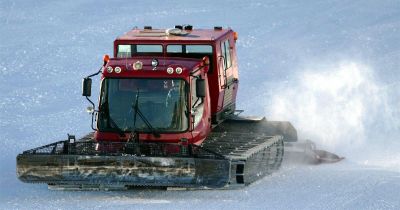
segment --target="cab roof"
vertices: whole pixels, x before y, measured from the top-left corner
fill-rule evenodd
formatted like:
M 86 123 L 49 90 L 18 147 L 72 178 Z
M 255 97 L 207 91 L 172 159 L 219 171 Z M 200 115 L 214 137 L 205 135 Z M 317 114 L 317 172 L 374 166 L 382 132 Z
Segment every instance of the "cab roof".
M 211 29 L 202 29 L 182 30 L 176 29 L 143 29 L 135 28 L 133 29 L 118 37 L 117 37 L 116 41 L 137 41 L 142 40 L 157 41 L 208 41 L 217 40 L 225 35 L 232 30 L 229 28 L 225 29 L 221 28 Z

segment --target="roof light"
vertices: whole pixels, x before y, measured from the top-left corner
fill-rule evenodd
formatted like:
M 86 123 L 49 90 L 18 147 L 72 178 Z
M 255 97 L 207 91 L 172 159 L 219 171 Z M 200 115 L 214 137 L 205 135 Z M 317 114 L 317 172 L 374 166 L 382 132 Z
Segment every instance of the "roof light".
M 141 70 L 143 66 L 143 63 L 140 61 L 136 61 L 133 65 L 133 69 L 136 70 Z
M 170 74 L 172 74 L 174 70 L 173 69 L 172 67 L 168 67 L 167 69 L 167 73 Z
M 121 68 L 117 66 L 117 68 L 116 66 L 114 70 L 116 73 L 120 73 L 121 72 Z
M 144 29 L 147 30 L 152 30 L 152 26 L 144 26 Z
M 107 72 L 110 73 L 114 72 L 113 71 L 113 68 L 110 66 L 107 67 Z
M 177 74 L 181 74 L 183 70 L 181 67 L 177 67 L 175 70 Z
M 234 34 L 234 40 L 235 42 L 238 38 L 238 33 L 236 32 L 234 32 L 233 36 Z

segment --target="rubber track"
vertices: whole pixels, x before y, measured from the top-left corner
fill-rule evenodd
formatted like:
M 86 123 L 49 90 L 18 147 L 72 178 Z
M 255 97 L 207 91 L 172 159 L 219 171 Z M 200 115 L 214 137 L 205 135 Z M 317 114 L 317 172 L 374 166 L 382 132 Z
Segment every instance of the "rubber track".
M 231 182 L 229 187 L 234 187 L 241 184 L 248 185 L 279 169 L 283 159 L 284 151 L 284 146 L 282 136 L 270 136 L 260 133 L 221 132 L 213 132 L 207 139 L 202 146 L 207 149 L 223 155 L 232 161 L 231 168 Z

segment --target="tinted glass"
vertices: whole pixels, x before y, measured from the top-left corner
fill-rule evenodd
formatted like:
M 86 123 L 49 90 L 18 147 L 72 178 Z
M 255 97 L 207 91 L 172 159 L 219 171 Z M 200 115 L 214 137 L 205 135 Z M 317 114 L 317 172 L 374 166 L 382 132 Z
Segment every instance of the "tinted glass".
M 117 50 L 117 57 L 123 58 L 126 57 L 130 57 L 133 55 L 140 55 L 157 54 L 161 54 L 163 53 L 163 49 L 162 45 L 138 45 L 132 44 L 134 45 L 118 45 Z
M 131 57 L 131 45 L 118 45 L 118 50 L 117 57 Z
M 162 45 L 136 45 L 136 50 L 137 48 L 136 52 L 139 53 L 161 53 L 163 52 Z
M 186 53 L 212 53 L 212 47 L 209 45 L 186 45 Z
M 101 102 L 101 112 L 99 116 L 99 130 L 131 131 L 135 130 L 136 125 L 136 131 L 146 132 L 150 131 L 149 127 L 145 124 L 144 120 L 137 114 L 137 110 L 134 108 L 136 103 L 138 104 L 138 109 L 155 130 L 159 132 L 179 132 L 187 130 L 188 126 L 187 111 L 187 102 L 185 90 L 185 84 L 184 80 L 176 79 L 115 79 L 109 78 L 104 81 Z M 136 112 L 136 122 L 134 121 Z
M 167 53 L 183 53 L 183 51 L 185 51 L 184 53 L 189 54 L 193 53 L 206 54 L 212 54 L 213 50 L 212 51 L 212 46 L 208 45 L 168 45 L 167 48 Z M 185 50 L 183 50 L 184 48 Z
M 182 45 L 168 45 L 167 48 L 167 52 L 170 53 L 182 53 Z

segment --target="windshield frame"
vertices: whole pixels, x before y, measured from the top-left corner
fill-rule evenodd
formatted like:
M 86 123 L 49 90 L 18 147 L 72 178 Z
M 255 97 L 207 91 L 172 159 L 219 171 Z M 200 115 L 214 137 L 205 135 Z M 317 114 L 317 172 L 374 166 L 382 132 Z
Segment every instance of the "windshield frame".
M 168 77 L 159 78 L 149 77 L 106 77 L 102 79 L 101 84 L 99 99 L 99 112 L 96 121 L 96 126 L 98 131 L 100 132 L 104 132 L 121 133 L 117 128 L 111 128 L 107 126 L 107 128 L 102 128 L 99 126 L 100 122 L 100 113 L 105 110 L 102 106 L 103 103 L 102 98 L 104 97 L 103 94 L 107 94 L 108 93 L 104 90 L 105 86 L 105 83 L 107 79 L 142 79 L 159 80 L 163 80 L 167 79 L 172 80 L 179 80 L 184 82 L 184 97 L 186 101 L 185 106 L 186 104 L 186 114 L 184 109 L 183 113 L 186 118 L 187 118 L 186 129 L 180 131 L 176 131 L 158 130 L 155 127 L 154 129 L 157 133 L 162 134 L 173 134 L 184 133 L 188 132 L 191 128 L 190 127 L 191 125 L 190 120 L 191 120 L 190 116 L 190 112 L 191 108 L 189 102 L 191 101 L 189 100 L 190 94 L 190 85 L 184 78 Z M 150 129 L 135 131 L 136 132 L 147 134 L 152 134 L 152 132 Z M 132 132 L 132 130 L 122 130 L 123 133 L 128 133 Z M 107 95 L 106 100 L 108 100 L 108 96 Z

